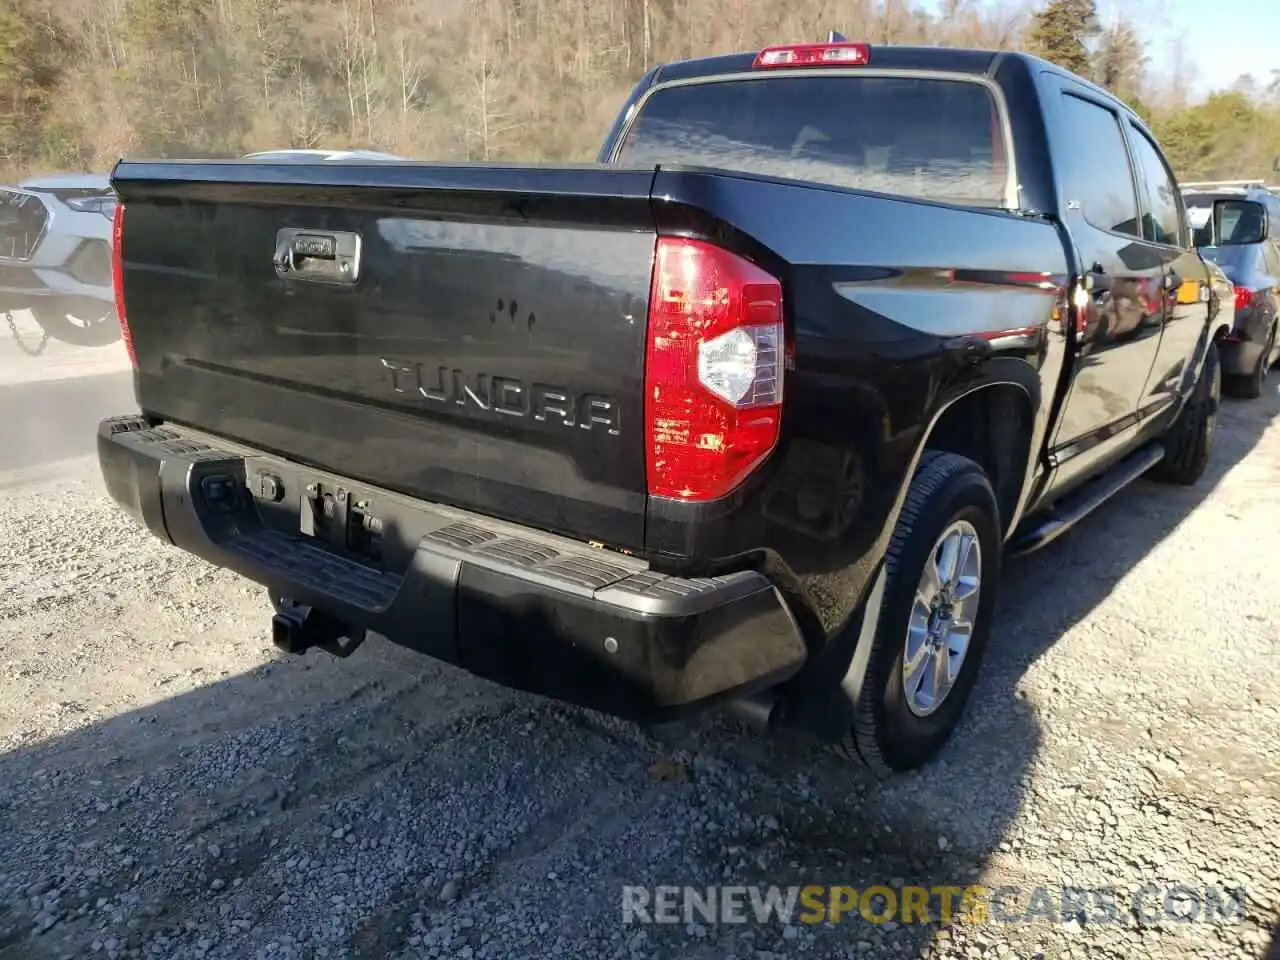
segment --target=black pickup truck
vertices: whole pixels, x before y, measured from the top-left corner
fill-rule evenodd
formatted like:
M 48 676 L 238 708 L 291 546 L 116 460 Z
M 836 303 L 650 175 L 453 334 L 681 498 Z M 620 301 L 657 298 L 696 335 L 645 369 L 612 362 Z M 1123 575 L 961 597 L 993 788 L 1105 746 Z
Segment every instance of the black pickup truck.
M 116 293 L 141 413 L 103 421 L 97 447 L 108 493 L 158 537 L 267 587 L 278 646 L 347 655 L 370 631 L 498 682 L 641 721 L 670 720 L 712 705 L 740 705 L 769 723 L 805 730 L 886 773 L 927 762 L 957 725 L 988 643 L 1003 556 L 1043 546 L 1141 474 L 1190 485 L 1207 466 L 1220 392 L 1217 325 L 1177 185 L 1151 133 L 1127 106 L 1075 75 L 1018 53 L 837 43 L 794 46 L 660 65 L 638 82 L 593 165 L 561 166 L 395 162 L 125 161 L 114 168 Z

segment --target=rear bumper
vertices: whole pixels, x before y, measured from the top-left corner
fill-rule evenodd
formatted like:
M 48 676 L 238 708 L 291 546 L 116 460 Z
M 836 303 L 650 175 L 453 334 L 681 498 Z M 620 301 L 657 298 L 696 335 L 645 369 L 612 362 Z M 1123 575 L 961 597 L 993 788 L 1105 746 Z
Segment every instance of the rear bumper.
M 633 719 L 662 721 L 761 690 L 792 676 L 806 659 L 799 628 L 777 590 L 763 575 L 752 571 L 705 579 L 679 579 L 652 572 L 644 561 L 574 541 L 380 490 L 171 425 L 152 427 L 138 417 L 119 417 L 101 422 L 97 441 L 101 471 L 110 496 L 155 535 L 195 555 L 350 624 L 508 686 Z M 370 504 L 380 523 L 382 562 L 358 556 L 300 530 L 310 484 L 345 494 L 345 502 Z
M 1232 376 L 1247 376 L 1252 373 L 1262 352 L 1262 345 L 1248 341 L 1234 340 L 1223 340 L 1220 344 L 1220 355 L 1223 373 Z
M 1233 330 L 1230 335 L 1222 339 L 1219 345 L 1223 372 L 1232 375 L 1248 376 L 1252 374 L 1260 359 L 1271 327 L 1272 317 L 1263 316 L 1260 311 L 1253 311 L 1244 318 L 1238 317 Z

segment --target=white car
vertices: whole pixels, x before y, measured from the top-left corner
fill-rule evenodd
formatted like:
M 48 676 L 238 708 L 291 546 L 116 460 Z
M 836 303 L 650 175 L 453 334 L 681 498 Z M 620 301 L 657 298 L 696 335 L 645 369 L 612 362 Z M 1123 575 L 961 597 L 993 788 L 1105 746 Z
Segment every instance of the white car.
M 28 179 L 14 186 L 0 187 L 0 313 L 29 309 L 37 322 L 53 338 L 79 346 L 102 346 L 113 342 L 121 336 L 115 313 L 111 273 L 111 235 L 116 199 L 107 175 L 58 175 Z

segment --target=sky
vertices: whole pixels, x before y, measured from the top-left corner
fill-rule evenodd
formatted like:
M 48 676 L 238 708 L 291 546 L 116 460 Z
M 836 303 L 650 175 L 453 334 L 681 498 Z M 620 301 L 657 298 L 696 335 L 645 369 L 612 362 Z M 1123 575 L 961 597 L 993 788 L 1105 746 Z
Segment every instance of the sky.
M 1160 57 L 1167 54 L 1167 44 L 1182 34 L 1187 52 L 1192 58 L 1197 72 L 1195 88 L 1202 93 L 1230 86 L 1242 74 L 1251 72 L 1262 87 L 1271 81 L 1271 69 L 1280 68 L 1280 0 L 1136 0 L 1099 0 L 1099 15 L 1105 25 L 1118 11 L 1123 15 L 1131 8 L 1140 15 L 1130 17 L 1143 28 L 1151 27 L 1150 72 L 1158 77 Z
M 1272 68 L 1280 68 L 1280 0 L 1097 0 L 1100 18 L 1107 25 L 1118 13 L 1136 25 L 1148 44 L 1149 70 L 1154 78 L 1161 78 L 1161 61 L 1169 56 L 1172 43 L 1181 35 L 1185 40 L 1185 49 L 1196 67 L 1192 89 L 1199 95 L 1230 86 L 1242 73 L 1252 73 L 1262 87 L 1270 81 Z M 939 0 L 922 0 L 922 6 L 936 10 L 940 5 Z

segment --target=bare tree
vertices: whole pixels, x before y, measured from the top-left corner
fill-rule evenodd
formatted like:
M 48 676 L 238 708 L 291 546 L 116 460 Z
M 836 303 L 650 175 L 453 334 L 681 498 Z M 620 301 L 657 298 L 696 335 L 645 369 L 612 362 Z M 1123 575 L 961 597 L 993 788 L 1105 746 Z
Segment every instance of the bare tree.
M 232 152 L 278 146 L 364 145 L 435 158 L 579 160 L 593 158 L 622 98 L 648 67 L 680 58 L 755 49 L 768 43 L 821 39 L 832 28 L 854 39 L 1012 49 L 1031 43 L 1033 22 L 1040 26 L 1037 43 L 1053 38 L 1090 56 L 1085 69 L 1122 96 L 1142 103 L 1188 165 L 1242 166 L 1280 155 L 1280 72 L 1198 114 L 1191 58 L 1180 41 L 1148 77 L 1133 25 L 1158 18 L 1165 0 L 1121 0 L 1121 21 L 1106 23 L 1096 45 L 1090 37 L 1089 0 L 944 0 L 930 12 L 917 0 L 793 0 L 785 5 L 754 0 L 0 0 L 0 110 L 0 165 L 14 175 L 30 167 L 107 166 L 123 153 Z M 1216 153 L 1206 131 L 1239 151 L 1239 156 Z M 1057 16 L 1034 18 L 1056 4 Z

